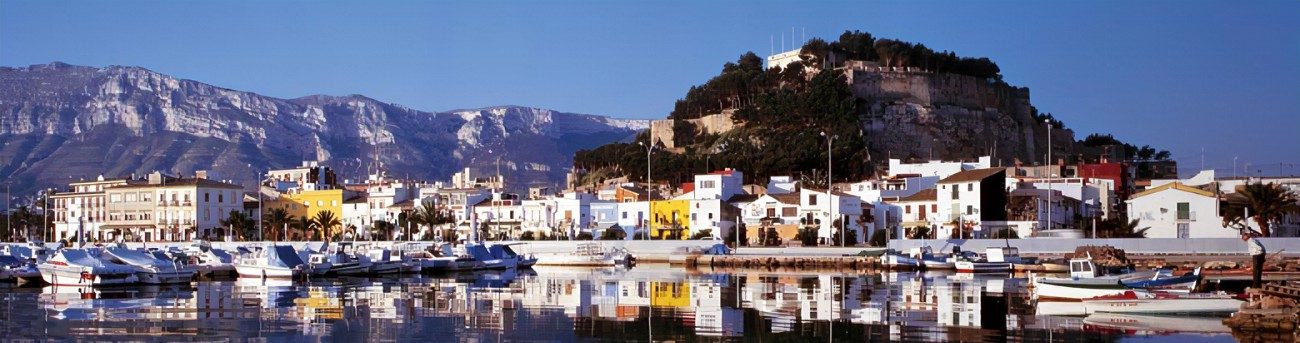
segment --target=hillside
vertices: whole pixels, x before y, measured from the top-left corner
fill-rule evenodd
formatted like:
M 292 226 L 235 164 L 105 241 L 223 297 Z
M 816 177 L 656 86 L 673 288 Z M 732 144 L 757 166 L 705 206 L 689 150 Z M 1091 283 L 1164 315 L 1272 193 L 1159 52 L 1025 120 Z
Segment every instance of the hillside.
M 1063 122 L 1050 113 L 1041 113 L 1031 104 L 1029 88 L 1012 86 L 1003 81 L 999 66 L 987 58 L 962 57 L 953 52 L 932 50 L 924 45 L 873 37 L 868 32 L 846 32 L 833 43 L 814 38 L 796 53 L 783 54 L 765 60 L 750 52 L 724 65 L 720 73 L 702 85 L 690 87 L 666 119 L 652 122 L 650 132 L 637 138 L 639 143 L 651 142 L 665 151 L 653 159 L 654 179 L 676 184 L 705 169 L 706 165 L 742 168 L 759 182 L 773 175 L 803 175 L 824 184 L 827 161 L 827 135 L 836 138 L 831 145 L 835 181 L 856 180 L 876 174 L 889 158 L 912 159 L 969 159 L 991 154 L 999 165 L 1047 163 L 1047 149 L 1052 147 L 1054 159 L 1070 161 L 1080 158 L 1095 158 L 1103 149 L 1095 144 L 1080 144 Z M 626 175 L 635 180 L 644 180 L 646 151 L 637 144 L 615 143 L 577 153 L 574 167 L 590 173 L 585 182 Z M 1050 121 L 1052 144 L 1047 142 Z
M 251 184 L 256 171 L 297 165 L 301 160 L 320 160 L 338 169 L 342 178 L 361 179 L 373 167 L 376 154 L 389 175 L 436 180 L 444 179 L 464 167 L 493 168 L 497 157 L 501 157 L 503 173 L 512 187 L 562 183 L 575 151 L 625 139 L 648 126 L 646 122 L 515 106 L 461 110 L 439 113 L 420 111 L 358 95 L 340 96 L 315 95 L 292 99 L 280 99 L 167 76 L 143 68 L 115 66 L 100 68 L 55 63 L 18 68 L 0 67 L 0 142 L 0 176 L 12 182 L 15 194 L 63 184 L 76 179 L 137 174 L 158 170 L 185 175 L 201 169 L 213 169 L 223 178 Z

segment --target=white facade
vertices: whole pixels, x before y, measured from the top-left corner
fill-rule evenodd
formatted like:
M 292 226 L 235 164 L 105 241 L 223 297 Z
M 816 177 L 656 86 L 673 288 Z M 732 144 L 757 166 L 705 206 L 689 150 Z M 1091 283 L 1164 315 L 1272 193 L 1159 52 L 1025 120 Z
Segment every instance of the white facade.
M 742 194 L 743 180 L 743 173 L 729 169 L 708 174 L 695 175 L 694 182 L 693 199 L 719 199 L 723 200 L 728 199 L 735 195 Z
M 1174 182 L 1136 194 L 1127 202 L 1129 219 L 1139 219 L 1139 227 L 1150 227 L 1145 237 L 1152 238 L 1230 238 L 1238 236 L 1238 232 L 1224 227 L 1219 212 L 1219 201 L 1213 193 Z
M 627 230 L 645 230 L 649 224 L 649 202 L 643 201 L 637 201 L 633 202 L 627 202 L 617 203 L 616 211 L 618 216 L 617 221 L 618 225 Z
M 982 156 L 975 162 L 955 162 L 933 161 L 911 164 L 907 163 L 903 163 L 898 159 L 889 159 L 889 176 L 905 175 L 936 176 L 941 179 L 965 170 L 991 168 L 991 156 Z
M 896 197 L 900 198 L 910 196 L 924 190 L 934 188 L 939 180 L 939 176 L 933 175 L 929 176 L 921 176 L 862 181 L 844 186 L 845 192 L 856 196 L 868 203 L 877 203 L 886 198 Z
M 818 232 L 819 237 L 829 239 L 836 232 L 833 223 L 836 218 L 844 218 L 844 230 L 855 231 L 859 242 L 865 241 L 869 236 L 857 222 L 862 213 L 862 201 L 856 196 L 840 192 L 832 192 L 828 199 L 827 192 L 807 189 L 800 189 L 800 213 L 802 218 L 811 218 L 820 221 Z

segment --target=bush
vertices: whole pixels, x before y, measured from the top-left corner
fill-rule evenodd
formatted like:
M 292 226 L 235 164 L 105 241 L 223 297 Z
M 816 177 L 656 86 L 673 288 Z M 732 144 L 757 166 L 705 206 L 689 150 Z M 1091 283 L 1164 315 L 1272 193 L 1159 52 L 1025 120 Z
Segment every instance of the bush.
M 764 246 L 777 246 L 781 245 L 781 240 L 778 233 L 774 227 L 768 227 L 764 236 Z
M 591 233 L 587 232 L 582 232 L 577 235 L 576 240 L 593 240 L 593 236 Z
M 604 230 L 601 236 L 600 240 L 624 240 L 626 236 L 626 232 L 620 228 L 615 227 Z
M 796 237 L 801 242 L 803 246 L 817 246 L 818 240 L 817 229 L 812 227 L 806 227 L 801 229 L 800 229 Z
M 711 229 L 705 229 L 703 230 L 697 231 L 695 234 L 691 235 L 689 239 L 692 240 L 697 240 L 705 238 L 711 238 L 712 234 Z
M 870 238 L 869 245 L 875 247 L 883 247 L 887 245 L 888 229 L 878 229 L 872 234 Z
M 856 230 L 845 230 L 845 235 L 848 239 L 847 241 L 847 245 L 852 246 L 858 244 L 858 239 L 857 235 Z M 841 244 L 840 232 L 838 230 L 832 234 L 833 245 L 840 246 L 845 244 Z
M 524 241 L 531 241 L 536 240 L 535 233 L 532 231 L 526 231 L 520 235 L 519 240 Z

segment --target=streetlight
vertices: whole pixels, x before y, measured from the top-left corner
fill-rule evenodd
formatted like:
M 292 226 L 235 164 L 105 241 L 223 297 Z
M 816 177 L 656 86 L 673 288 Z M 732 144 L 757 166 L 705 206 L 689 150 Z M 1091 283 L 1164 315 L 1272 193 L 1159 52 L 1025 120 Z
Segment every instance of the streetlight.
M 651 187 L 651 154 L 654 149 L 654 145 L 647 140 L 647 142 L 638 142 L 638 145 L 645 147 L 647 152 L 646 185 L 645 191 L 647 196 L 647 224 L 645 230 L 645 236 L 646 240 L 651 240 L 650 234 L 653 221 L 653 205 Z
M 828 183 L 828 187 L 826 192 L 827 196 L 828 216 L 828 226 L 833 229 L 833 225 L 835 216 L 833 203 L 833 173 L 832 175 L 833 159 L 832 142 L 839 137 L 836 135 L 828 135 L 825 131 L 821 131 L 820 135 L 827 138 L 828 168 L 827 179 Z M 847 239 L 846 241 L 845 233 L 846 223 L 842 223 L 840 233 L 841 245 L 846 246 Z
M 1047 224 L 1048 229 L 1051 229 L 1053 225 L 1052 220 L 1052 189 L 1053 175 L 1051 170 L 1052 158 L 1052 146 L 1051 133 L 1053 126 L 1049 119 L 1044 119 L 1047 126 L 1047 137 L 1049 148 L 1047 153 L 1048 171 L 1049 174 L 1048 183 L 1047 216 Z
M 263 223 L 264 219 L 262 194 L 261 190 L 262 184 L 262 176 L 259 170 L 253 168 L 252 163 L 248 164 L 249 168 L 254 170 L 255 176 L 255 189 L 257 193 L 258 204 L 257 227 L 259 240 L 264 240 Z

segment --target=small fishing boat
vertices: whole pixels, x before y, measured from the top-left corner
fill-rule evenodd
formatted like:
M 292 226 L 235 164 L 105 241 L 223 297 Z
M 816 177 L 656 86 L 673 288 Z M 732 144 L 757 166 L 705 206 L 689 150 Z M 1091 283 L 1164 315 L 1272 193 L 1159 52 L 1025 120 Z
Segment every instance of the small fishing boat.
M 958 272 L 967 273 L 1006 273 L 1014 270 L 1014 264 L 1020 263 L 1029 264 L 1034 262 L 1020 257 L 1017 248 L 1011 247 L 994 247 L 986 249 L 985 255 L 981 258 L 969 254 L 965 254 L 959 257 L 955 257 L 954 267 Z
M 1050 277 L 1030 278 L 1033 291 L 1033 298 L 1040 300 L 1069 301 L 1080 301 L 1085 299 L 1122 294 L 1127 291 L 1149 287 L 1163 290 L 1186 293 L 1195 288 L 1199 280 L 1199 271 L 1180 276 L 1173 276 L 1171 272 L 1152 271 L 1134 272 L 1117 275 L 1101 275 L 1100 270 L 1089 257 L 1070 259 L 1070 268 L 1071 274 L 1070 278 Z
M 286 245 L 272 245 L 265 247 L 260 247 L 246 253 L 242 254 L 236 266 L 236 270 L 241 277 L 280 278 L 297 278 L 309 274 L 309 266 L 302 261 L 292 246 Z
M 887 269 L 892 270 L 912 270 L 921 268 L 923 264 L 920 260 L 910 255 L 904 254 L 896 250 L 890 249 L 881 256 L 881 265 Z
M 501 259 L 496 257 L 489 251 L 487 247 L 479 243 L 467 243 L 465 246 L 466 253 L 476 261 L 475 269 L 506 269 L 515 267 L 517 261 Z
M 1155 292 L 1136 290 L 1128 290 L 1118 294 L 1095 297 L 1082 300 L 1086 313 L 1106 312 L 1111 313 L 1179 314 L 1224 313 L 1235 312 L 1241 308 L 1242 300 L 1228 294 L 1218 293 L 1203 293 L 1183 294 L 1164 292 Z
M 103 259 L 99 256 L 99 249 L 68 248 L 59 250 L 42 263 L 37 266 L 44 281 L 53 285 L 80 286 L 98 286 L 131 284 L 139 281 L 135 269 L 129 266 L 119 264 Z

